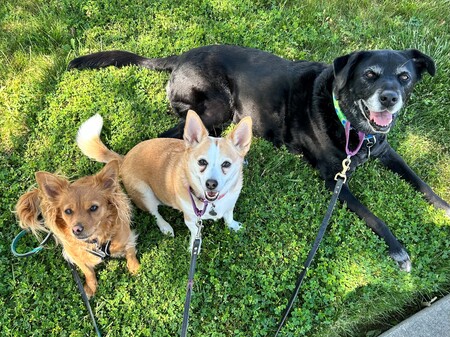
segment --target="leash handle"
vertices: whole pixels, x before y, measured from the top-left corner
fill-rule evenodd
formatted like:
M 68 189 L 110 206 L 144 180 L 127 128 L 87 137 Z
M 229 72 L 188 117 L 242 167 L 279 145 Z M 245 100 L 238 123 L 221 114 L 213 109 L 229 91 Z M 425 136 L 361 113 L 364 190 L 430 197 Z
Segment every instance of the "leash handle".
M 291 296 L 286 307 L 285 311 L 279 324 L 276 332 L 274 337 L 277 337 L 283 326 L 292 308 L 301 286 L 308 270 L 323 238 L 330 220 L 332 214 L 340 193 L 345 180 L 339 176 L 333 191 L 333 195 L 324 218 L 320 227 L 312 247 L 304 264 L 304 266 L 298 277 L 294 291 Z
M 43 247 L 48 241 L 52 235 L 52 232 L 49 232 L 42 242 L 39 245 L 39 246 L 27 252 L 23 253 L 21 253 L 17 252 L 17 246 L 19 241 L 24 235 L 28 233 L 28 230 L 22 230 L 13 240 L 11 244 L 11 251 L 14 256 L 19 257 L 27 257 L 37 253 L 43 249 Z

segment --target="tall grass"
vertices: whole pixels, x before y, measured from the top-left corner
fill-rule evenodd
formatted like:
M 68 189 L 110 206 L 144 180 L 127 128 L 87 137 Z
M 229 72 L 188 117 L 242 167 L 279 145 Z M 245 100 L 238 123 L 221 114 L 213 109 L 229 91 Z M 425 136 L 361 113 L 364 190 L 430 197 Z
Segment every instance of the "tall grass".
M 417 173 L 445 199 L 450 201 L 450 96 L 447 91 L 450 84 L 449 1 L 328 1 L 178 0 L 173 1 L 77 0 L 5 0 L 0 5 L 0 274 L 0 307 L 4 308 L 0 323 L 1 336 L 79 336 L 94 335 L 89 318 L 59 248 L 52 245 L 37 255 L 26 259 L 15 259 L 9 251 L 9 244 L 19 229 L 12 211 L 19 196 L 34 184 L 34 172 L 40 170 L 62 173 L 74 179 L 98 171 L 103 165 L 90 161 L 80 153 L 73 140 L 80 123 L 97 112 L 103 115 L 105 122 L 102 138 L 112 148 L 123 155 L 138 142 L 153 137 L 175 124 L 164 90 L 168 75 L 133 67 L 95 71 L 66 71 L 66 65 L 73 57 L 98 50 L 124 49 L 150 56 L 166 56 L 206 44 L 227 43 L 259 48 L 289 59 L 305 59 L 330 62 L 337 56 L 359 49 L 388 48 L 392 49 L 417 48 L 435 58 L 438 70 L 435 78 L 427 77 L 419 84 L 390 136 L 390 141 Z M 385 220 L 410 253 L 414 267 L 410 274 L 400 272 L 388 256 L 385 245 L 345 205 L 339 204 L 290 318 L 283 331 L 284 336 L 374 336 L 419 308 L 421 300 L 450 292 L 449 233 L 450 220 L 426 203 L 420 195 L 398 177 L 372 161 L 359 168 L 350 183 L 353 191 L 376 215 Z M 274 331 L 331 197 L 316 173 L 302 159 L 259 139 L 254 139 L 245 170 L 245 184 L 236 208 L 236 218 L 244 224 L 242 232 L 230 232 L 222 222 L 206 223 L 202 253 L 198 262 L 189 329 L 192 336 L 270 336 Z M 176 238 L 165 237 L 159 231 L 152 217 L 138 210 L 134 210 L 134 225 L 139 235 L 137 255 L 143 266 L 138 276 L 130 277 L 123 260 L 112 260 L 98 268 L 99 290 L 91 302 L 105 336 L 176 336 L 180 329 L 189 261 L 187 249 L 189 233 L 178 211 L 163 208 L 163 214 L 175 228 Z M 28 236 L 20 248 L 27 249 L 38 243 Z

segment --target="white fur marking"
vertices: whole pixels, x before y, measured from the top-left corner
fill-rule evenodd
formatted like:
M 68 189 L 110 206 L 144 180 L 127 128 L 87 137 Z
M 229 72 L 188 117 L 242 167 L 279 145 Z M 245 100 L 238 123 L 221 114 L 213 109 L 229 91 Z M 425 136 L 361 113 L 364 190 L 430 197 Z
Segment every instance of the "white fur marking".
M 80 127 L 78 131 L 76 139 L 77 143 L 82 143 L 90 141 L 91 139 L 99 137 L 103 126 L 103 118 L 98 114 L 96 114 L 84 122 Z

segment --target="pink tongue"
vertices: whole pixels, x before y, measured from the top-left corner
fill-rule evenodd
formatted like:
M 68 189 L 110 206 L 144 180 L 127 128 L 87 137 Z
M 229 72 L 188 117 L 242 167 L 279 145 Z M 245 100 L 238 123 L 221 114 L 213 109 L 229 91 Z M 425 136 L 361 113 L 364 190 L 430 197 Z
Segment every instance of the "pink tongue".
M 392 120 L 392 115 L 391 113 L 387 111 L 375 112 L 370 111 L 370 120 L 375 122 L 378 125 L 382 126 L 386 126 L 390 124 Z

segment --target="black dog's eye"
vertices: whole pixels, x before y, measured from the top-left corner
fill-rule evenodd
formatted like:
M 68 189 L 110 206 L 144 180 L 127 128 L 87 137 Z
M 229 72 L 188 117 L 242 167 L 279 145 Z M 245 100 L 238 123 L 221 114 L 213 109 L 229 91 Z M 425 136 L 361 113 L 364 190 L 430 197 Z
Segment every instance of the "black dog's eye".
M 410 80 L 410 75 L 406 73 L 403 73 L 399 75 L 399 78 L 400 80 L 405 82 Z
M 221 166 L 223 167 L 221 168 L 229 168 L 231 165 L 232 164 L 228 161 L 224 161 Z
M 378 76 L 378 74 L 371 70 L 369 70 L 365 72 L 364 76 L 368 79 L 376 79 Z
M 65 214 L 70 215 L 73 213 L 72 209 L 68 209 L 64 210 Z
M 89 210 L 92 212 L 93 212 L 97 211 L 98 207 L 97 205 L 92 205 Z
M 208 164 L 208 163 L 205 159 L 201 159 L 198 161 L 198 165 L 201 166 L 207 166 Z

